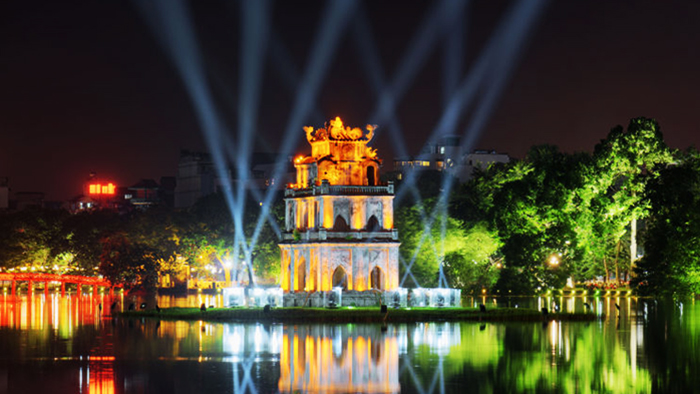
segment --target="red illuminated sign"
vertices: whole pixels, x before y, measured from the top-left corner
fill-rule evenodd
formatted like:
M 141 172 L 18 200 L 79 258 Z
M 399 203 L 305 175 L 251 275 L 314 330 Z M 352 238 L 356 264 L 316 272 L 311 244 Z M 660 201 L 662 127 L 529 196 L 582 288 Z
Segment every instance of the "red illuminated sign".
M 111 183 L 105 185 L 99 184 L 89 184 L 89 195 L 114 195 L 116 192 L 116 186 Z

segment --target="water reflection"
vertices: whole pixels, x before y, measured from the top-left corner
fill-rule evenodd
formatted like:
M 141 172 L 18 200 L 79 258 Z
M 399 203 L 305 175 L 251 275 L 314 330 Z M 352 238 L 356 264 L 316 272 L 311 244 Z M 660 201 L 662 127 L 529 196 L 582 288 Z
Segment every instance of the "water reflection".
M 606 314 L 605 320 L 575 323 L 423 323 L 383 326 L 350 324 L 336 325 L 227 324 L 111 318 L 108 306 L 116 301 L 121 308 L 132 300 L 120 297 L 96 296 L 68 297 L 36 295 L 32 297 L 0 297 L 0 392 L 35 392 L 49 390 L 54 393 L 193 392 L 347 392 L 378 393 L 411 392 L 643 392 L 692 391 L 700 382 L 697 372 L 700 366 L 700 306 L 694 301 L 661 302 L 629 298 L 593 299 L 520 299 L 512 301 L 530 307 L 558 302 L 561 308 L 584 308 L 584 301 L 592 305 L 591 313 Z M 159 304 L 178 303 L 183 306 L 217 302 L 216 298 L 206 299 L 194 296 L 186 300 L 159 299 Z
M 323 393 L 342 392 L 371 393 L 395 393 L 400 391 L 398 337 L 396 332 L 383 332 L 375 326 L 292 326 L 284 328 L 280 358 L 281 371 L 278 388 L 282 392 L 297 392 Z

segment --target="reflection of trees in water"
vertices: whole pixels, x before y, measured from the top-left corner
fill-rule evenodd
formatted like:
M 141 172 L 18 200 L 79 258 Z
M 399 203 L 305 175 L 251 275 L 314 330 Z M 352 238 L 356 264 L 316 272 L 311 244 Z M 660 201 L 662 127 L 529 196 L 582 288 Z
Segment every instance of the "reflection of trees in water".
M 651 375 L 643 364 L 630 357 L 630 346 L 636 346 L 641 337 L 631 344 L 632 333 L 629 326 L 617 329 L 614 324 L 605 324 L 602 330 L 598 323 L 577 323 L 561 324 L 553 322 L 545 325 L 528 323 L 516 324 L 487 324 L 482 331 L 480 324 L 464 323 L 461 329 L 462 340 L 451 348 L 443 367 L 446 387 L 463 387 L 466 383 L 473 392 L 651 392 Z M 436 364 L 437 356 L 425 347 L 421 349 L 414 349 L 412 362 L 420 367 L 416 369 L 419 380 L 427 383 L 431 377 L 429 366 Z M 402 376 L 401 382 L 411 383 L 413 376 Z
M 642 308 L 646 307 L 647 319 L 644 323 L 643 335 L 646 340 L 643 352 L 644 364 L 654 378 L 653 387 L 657 392 L 692 392 L 700 386 L 700 324 L 700 306 L 695 300 L 667 300 L 663 301 L 645 300 Z
M 678 302 L 665 303 L 648 301 L 646 317 L 644 321 L 644 301 L 640 301 L 637 317 L 632 313 L 600 323 L 594 322 L 587 323 L 509 324 L 488 324 L 482 332 L 477 324 L 466 323 L 462 325 L 462 341 L 452 348 L 444 368 L 448 387 L 458 387 L 468 382 L 473 392 L 587 392 L 692 392 L 700 383 L 700 331 L 700 306 L 685 302 L 683 315 Z M 430 354 L 429 348 L 413 352 L 413 363 L 427 366 L 435 362 L 436 356 Z M 410 382 L 410 378 L 402 376 L 401 383 Z M 419 378 L 430 379 L 430 372 Z
M 108 368 L 114 368 L 114 384 L 121 385 L 128 379 L 133 388 L 145 392 L 178 391 L 185 392 L 220 391 L 221 387 L 255 386 L 258 392 L 278 391 L 282 361 L 268 342 L 282 336 L 303 338 L 294 356 L 302 366 L 319 353 L 306 348 L 309 337 L 317 349 L 329 345 L 322 367 L 332 364 L 342 367 L 352 360 L 348 355 L 362 347 L 371 372 L 385 361 L 396 366 L 401 392 L 439 392 L 444 385 L 446 392 L 693 392 L 700 380 L 700 306 L 690 301 L 681 303 L 677 301 L 667 303 L 641 300 L 629 311 L 623 306 L 636 304 L 621 300 L 623 312 L 619 321 L 614 315 L 604 322 L 538 323 L 425 323 L 390 326 L 386 332 L 376 325 L 308 325 L 286 326 L 234 325 L 146 320 L 107 319 L 75 327 L 68 338 L 54 329 L 28 330 L 0 328 L 0 367 L 11 373 L 9 382 L 21 382 L 21 387 L 42 389 L 32 379 L 40 371 L 43 380 L 57 382 L 59 376 L 77 375 L 80 368 L 87 368 L 88 360 L 75 360 L 79 356 L 114 356 Z M 234 337 L 241 337 L 240 349 L 226 341 Z M 262 334 L 263 349 L 257 352 L 257 334 Z M 72 355 L 72 361 L 47 361 Z

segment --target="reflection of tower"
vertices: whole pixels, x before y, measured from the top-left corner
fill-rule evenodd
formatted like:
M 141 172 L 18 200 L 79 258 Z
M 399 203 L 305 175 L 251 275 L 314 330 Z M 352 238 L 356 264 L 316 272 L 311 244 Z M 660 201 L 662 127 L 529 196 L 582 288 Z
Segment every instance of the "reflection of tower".
M 399 372 L 399 351 L 398 338 L 394 335 L 380 334 L 376 327 L 368 326 L 366 330 L 360 329 L 356 332 L 342 331 L 332 335 L 327 326 L 311 326 L 307 327 L 287 327 L 283 336 L 280 354 L 280 377 L 278 385 L 279 392 L 332 393 L 336 392 L 375 393 L 400 393 Z M 342 330 L 339 326 L 334 330 Z
M 329 291 L 333 287 L 340 286 L 347 290 L 367 290 L 371 289 L 390 290 L 398 287 L 398 233 L 393 227 L 393 184 L 380 185 L 378 171 L 381 162 L 376 156 L 376 151 L 366 145 L 372 140 L 375 127 L 368 125 L 366 135 L 358 128 L 344 127 L 340 118 L 336 118 L 320 129 L 305 128 L 307 139 L 312 148 L 311 156 L 298 156 L 294 162 L 297 173 L 297 182 L 287 186 L 285 193 L 285 233 L 280 247 L 282 252 L 282 288 L 286 291 Z

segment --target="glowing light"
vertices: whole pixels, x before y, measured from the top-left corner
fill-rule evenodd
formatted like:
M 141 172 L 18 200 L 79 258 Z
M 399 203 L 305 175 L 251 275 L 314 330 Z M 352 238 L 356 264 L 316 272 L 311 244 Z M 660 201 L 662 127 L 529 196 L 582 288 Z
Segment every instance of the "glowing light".
M 109 183 L 105 185 L 98 183 L 94 184 L 89 184 L 88 189 L 90 195 L 116 195 L 116 187 L 113 183 Z
M 552 255 L 549 260 L 549 264 L 552 266 L 557 266 L 559 264 L 559 260 L 556 255 Z

